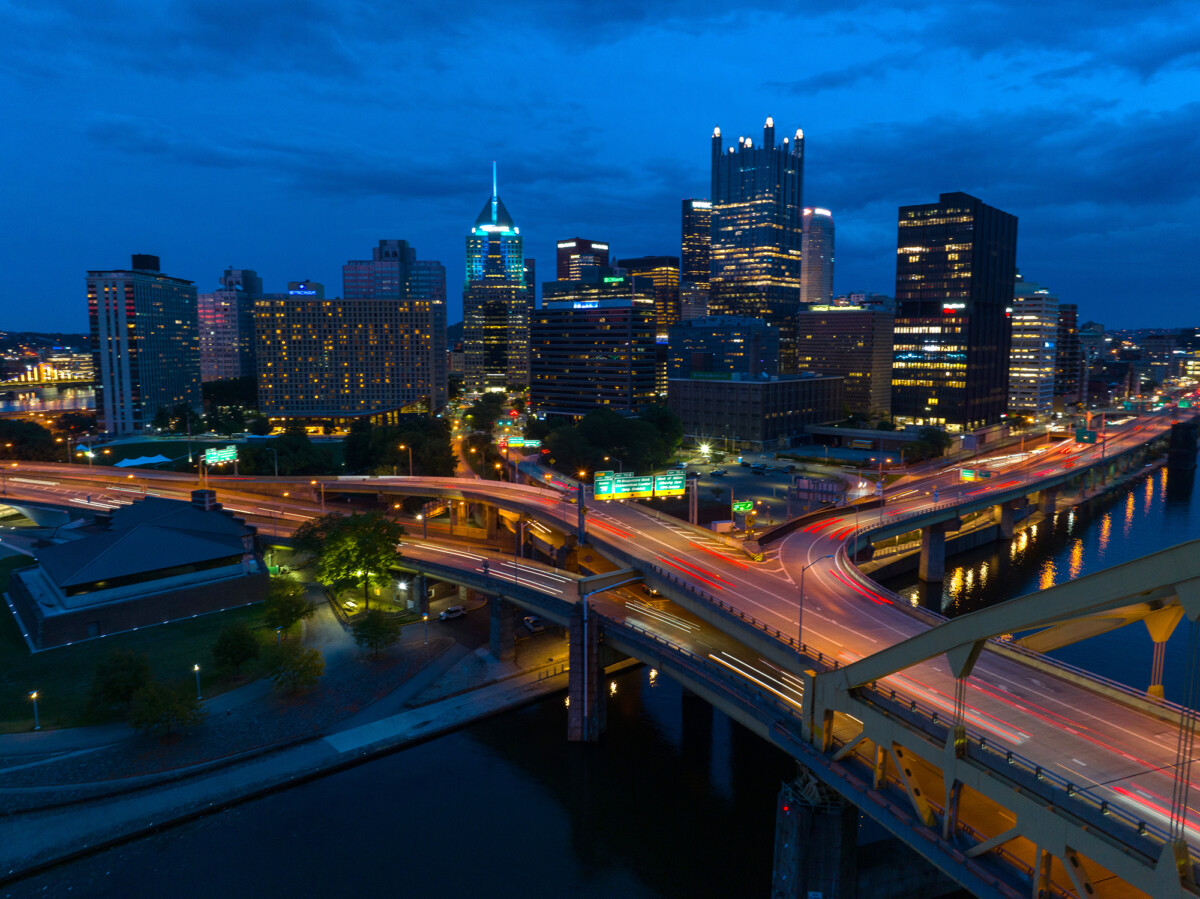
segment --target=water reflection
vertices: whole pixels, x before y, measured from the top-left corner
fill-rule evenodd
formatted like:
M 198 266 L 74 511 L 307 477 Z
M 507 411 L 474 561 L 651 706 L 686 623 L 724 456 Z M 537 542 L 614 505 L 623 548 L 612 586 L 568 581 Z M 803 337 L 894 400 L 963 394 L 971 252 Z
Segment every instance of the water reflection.
M 43 388 L 24 388 L 0 393 L 0 411 L 9 412 L 57 412 L 77 410 L 82 411 L 95 409 L 94 389 L 90 387 L 45 387 Z

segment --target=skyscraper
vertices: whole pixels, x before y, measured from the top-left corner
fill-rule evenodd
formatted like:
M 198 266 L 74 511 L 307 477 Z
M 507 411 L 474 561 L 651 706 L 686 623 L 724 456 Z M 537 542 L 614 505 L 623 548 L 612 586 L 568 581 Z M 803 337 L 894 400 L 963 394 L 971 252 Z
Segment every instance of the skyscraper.
M 879 412 L 885 414 L 890 412 L 893 344 L 893 316 L 891 312 L 859 306 L 816 305 L 798 314 L 798 363 L 800 370 L 844 376 L 844 399 L 849 412 Z
M 135 253 L 129 269 L 87 271 L 87 288 L 90 334 L 96 380 L 96 405 L 100 427 L 113 434 L 132 434 L 148 428 L 159 409 L 184 404 L 198 410 L 202 402 L 196 289 L 192 281 L 167 276 L 160 271 L 159 256 Z
M 579 280 L 583 275 L 583 268 L 589 266 L 598 266 L 603 267 L 609 265 L 609 244 L 577 237 L 558 241 L 556 245 L 556 276 L 558 281 Z
M 466 274 L 463 297 L 464 327 L 464 388 L 470 392 L 504 391 L 508 386 L 527 387 L 529 383 L 529 326 L 530 306 L 523 252 L 523 240 L 517 227 L 498 195 L 495 169 L 493 165 L 493 191 L 466 239 Z
M 655 307 L 652 282 L 644 278 L 614 274 L 610 268 L 592 268 L 580 279 L 544 283 L 542 308 L 536 311 L 531 329 L 531 406 L 540 414 L 579 416 L 603 407 L 625 414 L 635 414 L 656 399 L 655 370 Z
M 1006 409 L 1008 397 L 1008 358 L 1012 335 L 1007 311 L 1014 295 L 1017 218 L 964 193 L 943 193 L 937 203 L 903 207 L 899 209 L 892 409 L 895 423 L 941 426 L 952 432 L 972 431 L 999 422 Z
M 1077 305 L 1073 303 L 1058 303 L 1057 351 L 1054 394 L 1061 399 L 1064 406 L 1085 402 L 1088 376 L 1088 354 L 1084 352 L 1082 330 L 1079 325 Z M 1099 345 L 1103 345 L 1103 327 L 1099 331 Z
M 777 375 L 779 331 L 761 320 L 726 316 L 712 316 L 676 323 L 670 330 L 668 378 L 729 378 L 739 375 L 755 378 Z
M 767 118 L 761 147 L 754 147 L 752 139 L 739 137 L 737 147 L 722 151 L 720 128 L 714 130 L 711 146 L 712 173 L 710 314 L 761 318 L 781 330 L 781 373 L 796 371 L 795 315 L 799 308 L 802 264 L 802 232 L 803 132 L 797 129 L 793 140 L 776 145 L 773 119 Z
M 215 292 L 198 294 L 197 301 L 201 377 L 204 381 L 255 376 L 253 301 L 262 295 L 262 280 L 254 270 L 225 269 L 220 281 L 220 286 Z
M 803 227 L 802 250 L 803 263 L 801 283 L 801 303 L 827 305 L 832 302 L 833 292 L 834 249 L 834 222 L 830 210 L 817 207 L 803 209 Z
M 682 229 L 680 282 L 701 285 L 707 288 L 710 283 L 712 202 L 708 200 L 696 199 L 683 199 L 682 204 Z
M 416 251 L 406 240 L 382 240 L 372 249 L 372 260 L 350 260 L 343 267 L 343 292 L 346 300 L 393 300 L 396 304 L 387 317 L 397 330 L 386 339 L 392 348 L 397 366 L 398 387 L 402 385 L 402 405 L 410 405 L 424 396 L 431 413 L 445 405 L 447 397 L 446 314 L 445 270 L 440 262 L 416 259 Z
M 1048 416 L 1052 410 L 1055 391 L 1059 313 L 1058 298 L 1037 284 L 1026 281 L 1017 274 L 1012 307 L 1012 340 L 1010 358 L 1009 409 L 1035 418 Z

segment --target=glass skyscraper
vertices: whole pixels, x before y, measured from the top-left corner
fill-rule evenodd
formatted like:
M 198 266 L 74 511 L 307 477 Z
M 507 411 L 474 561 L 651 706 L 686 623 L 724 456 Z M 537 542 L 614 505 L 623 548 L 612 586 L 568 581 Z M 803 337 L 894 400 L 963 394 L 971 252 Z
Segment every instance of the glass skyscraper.
M 198 331 L 197 292 L 192 281 L 167 276 L 160 271 L 159 257 L 147 254 L 134 254 L 129 270 L 87 271 L 87 292 L 91 343 L 96 381 L 96 407 L 101 428 L 117 435 L 137 433 L 149 427 L 159 409 L 185 404 L 198 411 L 202 404 Z
M 831 304 L 833 294 L 834 246 L 835 230 L 831 210 L 816 207 L 803 209 L 803 237 L 802 248 L 803 264 L 801 284 L 801 304 Z
M 804 143 L 802 131 L 776 145 L 774 119 L 767 118 L 761 146 L 756 147 L 751 139 L 739 137 L 737 146 L 723 151 L 719 127 L 712 136 L 711 221 L 711 268 L 709 313 L 760 318 L 781 329 L 780 370 L 784 374 L 796 371 L 796 316 L 800 303 L 803 222 L 802 196 Z
M 221 277 L 219 289 L 211 293 L 199 294 L 197 299 L 201 377 L 205 381 L 255 376 L 254 335 L 254 301 L 263 294 L 261 279 L 254 270 L 227 269 Z
M 493 167 L 493 191 L 466 239 L 466 273 L 463 297 L 464 327 L 464 387 L 469 393 L 505 390 L 509 385 L 522 388 L 529 385 L 529 327 L 531 303 L 523 252 L 523 241 L 518 228 L 499 197 Z
M 1013 298 L 1016 272 L 1017 218 L 965 193 L 943 193 L 937 203 L 903 207 L 899 209 L 892 398 L 893 417 L 897 424 L 934 425 L 952 432 L 972 431 L 999 422 L 1007 409 L 1011 336 L 1009 309 Z

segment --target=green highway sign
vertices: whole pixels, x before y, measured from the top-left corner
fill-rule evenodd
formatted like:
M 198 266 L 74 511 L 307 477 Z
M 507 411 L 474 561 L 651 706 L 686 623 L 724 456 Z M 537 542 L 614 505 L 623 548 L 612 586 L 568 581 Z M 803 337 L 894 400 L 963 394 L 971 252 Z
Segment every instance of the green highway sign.
M 1188 409 L 1192 408 L 1192 404 L 1191 400 L 1185 398 L 1179 400 L 1178 405 L 1178 409 Z
M 681 496 L 686 492 L 686 477 L 684 471 L 672 471 L 666 473 L 655 475 L 653 479 L 653 491 L 655 496 Z
M 531 448 L 541 448 L 541 439 L 525 439 L 523 446 Z
M 524 438 L 512 437 L 507 438 L 501 438 L 501 442 L 514 447 L 522 447 L 526 445 Z
M 753 501 L 736 501 L 731 504 L 732 511 L 735 513 L 747 513 L 752 511 L 754 505 Z
M 204 462 L 209 465 L 226 462 L 232 462 L 237 460 L 237 447 L 233 445 L 221 448 L 209 448 L 204 451 Z
M 1082 444 L 1096 444 L 1098 437 L 1096 430 L 1082 429 L 1077 429 L 1075 433 L 1076 442 Z
M 640 476 L 632 472 L 628 473 L 606 471 L 608 472 L 597 472 L 594 479 L 593 495 L 595 499 L 650 498 L 654 491 L 654 476 Z

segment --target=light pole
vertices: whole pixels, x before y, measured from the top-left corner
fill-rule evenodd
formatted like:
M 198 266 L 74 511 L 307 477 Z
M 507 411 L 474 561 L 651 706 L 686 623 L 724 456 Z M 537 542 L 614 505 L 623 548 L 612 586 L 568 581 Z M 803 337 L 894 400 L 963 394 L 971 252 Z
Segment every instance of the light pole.
M 804 585 L 805 575 L 808 569 L 819 562 L 827 559 L 834 558 L 834 553 L 824 555 L 802 567 L 800 585 L 798 615 L 798 655 L 800 652 L 800 648 L 803 644 L 803 617 L 804 595 Z
M 618 466 L 618 472 L 623 473 L 623 461 L 617 457 L 613 456 L 611 460 L 616 462 Z M 605 456 L 603 461 L 610 461 L 610 457 L 611 456 Z
M 398 448 L 401 450 L 407 450 L 408 454 L 409 468 L 409 477 L 413 477 L 413 468 L 412 449 L 410 445 L 404 444 L 400 444 Z
M 424 644 L 428 645 L 428 625 L 429 617 L 428 613 L 423 614 L 424 630 Z
M 33 708 L 35 721 L 34 729 L 35 731 L 40 730 L 40 724 L 37 701 L 38 697 L 38 691 L 34 691 L 30 693 L 30 698 L 33 704 Z
M 275 477 L 279 477 L 278 454 L 277 449 L 273 447 L 265 446 L 261 448 L 272 452 L 274 457 L 274 473 Z
M 193 668 L 195 676 L 197 693 L 197 701 L 202 700 L 200 682 L 200 667 L 198 664 L 194 664 Z
M 325 498 L 324 483 L 314 480 L 309 481 L 311 485 L 319 486 L 320 490 L 321 504 L 322 511 L 325 512 Z
M 422 513 L 417 513 L 417 520 L 421 521 L 422 525 L 422 538 L 427 540 L 427 521 L 426 516 Z

